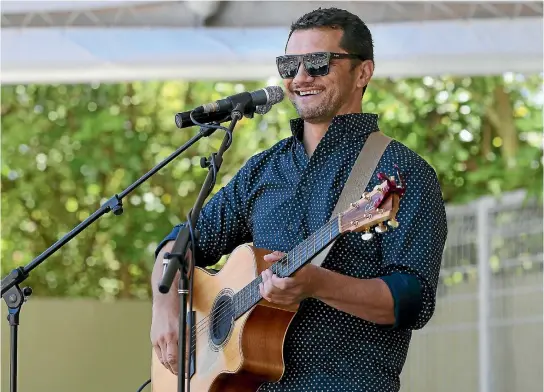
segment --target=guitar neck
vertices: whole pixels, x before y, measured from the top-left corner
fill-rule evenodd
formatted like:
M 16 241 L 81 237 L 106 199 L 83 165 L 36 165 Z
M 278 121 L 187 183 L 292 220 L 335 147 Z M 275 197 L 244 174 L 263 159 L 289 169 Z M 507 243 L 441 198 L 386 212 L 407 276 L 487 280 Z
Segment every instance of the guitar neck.
M 286 277 L 290 276 L 303 266 L 311 261 L 318 253 L 324 249 L 340 235 L 339 218 L 335 217 L 306 239 L 290 251 L 281 259 L 272 265 L 270 269 L 273 273 L 279 277 Z M 259 284 L 263 282 L 260 275 L 234 295 L 235 315 L 235 319 L 237 319 L 246 312 L 258 303 L 262 298 L 259 291 Z

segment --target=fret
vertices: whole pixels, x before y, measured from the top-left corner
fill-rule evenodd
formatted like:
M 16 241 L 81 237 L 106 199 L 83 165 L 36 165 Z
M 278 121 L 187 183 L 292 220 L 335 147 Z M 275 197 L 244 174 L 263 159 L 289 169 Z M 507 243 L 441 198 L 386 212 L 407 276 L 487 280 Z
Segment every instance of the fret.
M 302 256 L 301 265 L 303 265 L 307 259 L 307 244 L 308 243 L 304 242 L 302 244 Z
M 245 298 L 247 303 L 250 303 L 252 300 L 252 285 L 250 285 L 246 291 L 246 293 Z
M 292 272 L 296 270 L 297 266 L 297 249 L 295 246 L 292 251 L 292 267 L 290 272 Z
M 246 307 L 249 308 L 249 306 L 252 302 L 253 304 L 253 297 L 252 293 L 253 285 L 254 281 L 253 280 L 252 285 L 251 284 L 248 288 L 246 298 Z
M 321 232 L 320 237 L 321 235 L 321 241 L 322 247 L 324 247 L 326 243 L 326 238 L 328 223 L 322 228 Z
M 249 300 L 254 303 L 255 303 L 255 286 L 259 284 L 261 280 L 259 276 L 258 278 L 254 280 L 252 285 L 250 286 L 249 295 Z
M 259 278 L 256 282 L 253 287 L 253 291 L 254 299 L 253 303 L 255 303 L 259 302 L 260 298 L 259 284 L 263 281 L 262 280 L 259 276 Z
M 318 233 L 318 237 L 320 241 L 320 247 L 321 249 L 324 245 L 323 240 L 323 228 L 321 228 Z

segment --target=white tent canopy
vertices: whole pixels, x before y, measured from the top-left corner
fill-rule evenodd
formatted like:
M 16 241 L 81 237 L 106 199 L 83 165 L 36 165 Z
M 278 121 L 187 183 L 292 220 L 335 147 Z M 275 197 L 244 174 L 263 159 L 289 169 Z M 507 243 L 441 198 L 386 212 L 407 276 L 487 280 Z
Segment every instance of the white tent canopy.
M 318 7 L 334 6 L 355 12 L 369 24 L 375 43 L 376 77 L 397 77 L 448 74 L 466 75 L 499 74 L 505 72 L 542 73 L 543 43 L 542 2 L 479 3 L 337 2 L 195 2 L 89 1 L 73 2 L 59 1 L 15 2 L 3 1 L 2 6 L 1 64 L 1 80 L 2 84 L 35 82 L 54 83 L 164 79 L 263 80 L 276 75 L 274 57 L 283 52 L 290 24 L 300 15 Z

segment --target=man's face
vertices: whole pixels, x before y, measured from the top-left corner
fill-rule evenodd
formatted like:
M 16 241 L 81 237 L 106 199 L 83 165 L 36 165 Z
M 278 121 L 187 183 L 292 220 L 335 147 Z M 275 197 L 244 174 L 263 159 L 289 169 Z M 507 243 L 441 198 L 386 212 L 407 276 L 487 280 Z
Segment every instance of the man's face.
M 360 111 L 361 103 L 361 81 L 366 79 L 362 78 L 363 67 L 359 66 L 352 70 L 352 62 L 348 59 L 331 59 L 329 72 L 326 76 L 310 77 L 301 63 L 297 75 L 292 79 L 284 79 L 284 85 L 288 96 L 301 118 L 310 123 L 330 122 L 334 116 L 347 113 Z M 318 52 L 348 53 L 340 48 L 339 44 L 343 34 L 343 30 L 325 29 L 296 30 L 291 36 L 286 48 L 286 55 L 297 55 Z

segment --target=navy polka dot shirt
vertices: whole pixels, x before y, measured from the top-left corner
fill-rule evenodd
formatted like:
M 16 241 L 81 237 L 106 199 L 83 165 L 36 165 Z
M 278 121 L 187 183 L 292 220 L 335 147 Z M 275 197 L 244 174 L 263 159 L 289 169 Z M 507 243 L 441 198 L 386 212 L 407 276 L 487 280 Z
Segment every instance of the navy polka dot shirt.
M 406 358 L 412 330 L 422 328 L 432 316 L 442 254 L 447 234 L 446 214 L 440 187 L 435 172 L 427 162 L 399 142 L 393 140 L 386 149 L 366 190 L 370 191 L 380 182 L 375 175 L 380 172 L 396 176 L 394 164 L 398 165 L 405 178 L 407 190 L 401 201 L 397 219 L 401 225 L 396 229 L 377 235 L 370 241 L 362 241 L 360 234 L 350 233 L 337 240 L 322 266 L 333 271 L 362 279 L 380 277 L 388 284 L 395 302 L 395 325 L 377 325 L 340 311 L 312 298 L 303 300 L 284 340 L 286 370 L 281 382 L 261 385 L 260 392 L 287 391 L 341 391 L 395 392 L 400 389 L 400 374 Z M 302 145 L 303 121 L 299 119 L 291 120 L 292 136 L 279 142 L 269 149 L 250 158 L 230 182 L 211 198 L 204 208 L 197 226 L 200 232 L 197 256 L 200 267 L 212 265 L 239 245 L 252 242 L 256 247 L 288 252 L 328 221 L 352 167 L 368 135 L 378 129 L 378 115 L 358 113 L 335 117 L 328 130 L 310 158 Z M 159 245 L 156 255 L 165 242 L 176 239 L 179 225 Z

